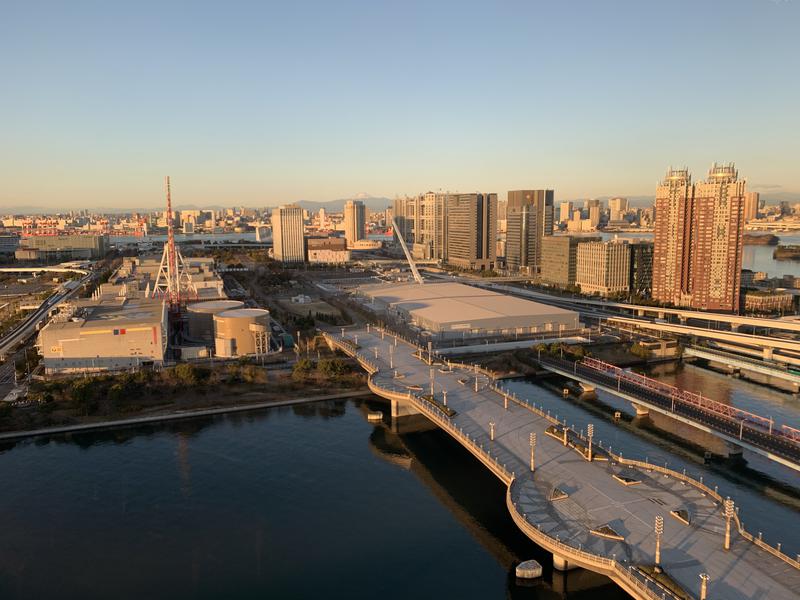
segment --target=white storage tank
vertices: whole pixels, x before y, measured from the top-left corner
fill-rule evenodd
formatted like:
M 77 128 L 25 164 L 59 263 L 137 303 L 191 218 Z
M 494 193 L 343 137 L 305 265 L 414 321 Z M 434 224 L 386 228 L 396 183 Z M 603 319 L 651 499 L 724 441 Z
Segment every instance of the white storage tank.
M 226 357 L 242 356 L 266 352 L 266 342 L 268 338 L 269 326 L 269 311 L 258 308 L 238 308 L 213 315 L 215 345 L 216 355 Z
M 237 300 L 220 300 L 216 301 L 208 301 L 191 304 L 187 307 L 188 319 L 188 337 L 193 340 L 201 341 L 210 346 L 214 344 L 214 330 L 213 315 L 227 311 L 242 308 L 244 303 Z

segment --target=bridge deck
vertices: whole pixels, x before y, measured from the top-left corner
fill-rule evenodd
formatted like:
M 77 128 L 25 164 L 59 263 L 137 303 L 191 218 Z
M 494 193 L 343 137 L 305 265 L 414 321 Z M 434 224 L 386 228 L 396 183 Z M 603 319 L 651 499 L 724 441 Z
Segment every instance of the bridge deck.
M 495 472 L 510 485 L 509 501 L 516 510 L 515 520 L 533 540 L 555 552 L 551 544 L 566 544 L 564 555 L 589 568 L 608 574 L 638 598 L 661 598 L 662 591 L 635 572 L 635 565 L 653 565 L 655 544 L 653 530 L 656 514 L 665 517 L 661 560 L 666 572 L 688 591 L 698 596 L 700 572 L 710 573 L 709 598 L 756 599 L 796 598 L 800 583 L 800 570 L 740 537 L 734 525 L 732 549 L 723 551 L 724 520 L 719 502 L 695 487 L 675 477 L 623 465 L 614 460 L 588 462 L 580 453 L 544 432 L 553 422 L 517 402 L 509 401 L 507 410 L 491 379 L 478 374 L 478 393 L 474 387 L 476 374 L 460 369 L 442 373 L 441 366 L 434 366 L 436 400 L 443 401 L 442 390 L 447 390 L 447 405 L 458 412 L 450 419 L 416 399 L 414 404 L 449 432 L 469 438 L 458 440 L 486 463 L 486 450 L 499 467 Z M 414 349 L 388 335 L 382 341 L 380 333 L 360 330 L 346 334 L 351 343 L 357 335 L 358 353 L 372 363 L 372 381 L 389 395 L 410 394 L 416 398 L 430 392 L 430 367 L 412 354 Z M 607 524 L 624 538 L 623 542 L 596 536 L 589 530 Z M 537 434 L 535 474 L 529 468 L 531 431 Z M 692 518 L 689 527 L 670 516 L 670 510 L 687 510 Z M 557 487 L 569 495 L 563 500 L 550 501 L 550 493 Z M 627 475 L 641 483 L 625 486 L 612 476 Z M 597 557 L 597 569 L 591 558 L 581 562 L 580 551 Z M 495 423 L 495 441 L 490 441 L 490 422 Z M 580 444 L 578 437 L 570 434 L 570 444 Z M 389 361 L 402 377 L 395 378 Z M 602 561 L 613 563 L 613 568 L 603 568 Z

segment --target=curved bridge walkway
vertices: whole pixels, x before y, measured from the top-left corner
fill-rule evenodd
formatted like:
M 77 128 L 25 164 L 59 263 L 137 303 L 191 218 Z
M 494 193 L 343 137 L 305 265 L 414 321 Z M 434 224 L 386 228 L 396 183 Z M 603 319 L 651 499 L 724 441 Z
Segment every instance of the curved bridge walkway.
M 392 401 L 409 405 L 444 429 L 508 485 L 507 506 L 515 522 L 530 539 L 553 554 L 556 568 L 583 567 L 609 576 L 635 598 L 700 597 L 701 574 L 708 574 L 708 599 L 797 599 L 800 588 L 800 563 L 748 534 L 740 525 L 738 513 L 733 515 L 730 551 L 723 548 L 726 526 L 721 496 L 686 475 L 593 448 L 593 460 L 588 461 L 587 440 L 556 421 L 546 409 L 505 393 L 487 373 L 477 372 L 465 365 L 435 363 L 429 366 L 425 352 L 390 333 L 373 329 L 348 330 L 344 335 L 324 334 L 329 344 L 357 358 L 370 375 L 370 388 L 377 394 Z M 655 516 L 664 517 L 660 562 L 666 575 L 683 589 L 685 595 L 676 594 L 648 574 L 655 563 Z M 530 472 L 531 432 L 536 434 L 534 472 Z M 690 524 L 679 519 L 684 510 Z M 434 390 L 433 401 L 429 398 L 432 379 Z

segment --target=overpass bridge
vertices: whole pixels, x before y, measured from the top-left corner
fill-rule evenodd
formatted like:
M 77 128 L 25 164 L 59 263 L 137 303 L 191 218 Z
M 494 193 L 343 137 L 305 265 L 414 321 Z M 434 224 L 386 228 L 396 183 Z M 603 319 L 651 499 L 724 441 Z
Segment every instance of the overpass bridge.
M 716 341 L 722 341 L 743 346 L 753 347 L 761 350 L 764 360 L 772 360 L 777 349 L 797 356 L 800 352 L 800 340 L 796 340 L 719 330 L 669 323 L 662 323 L 624 317 L 609 317 L 606 322 L 616 324 L 620 329 L 657 331 L 671 334 L 703 338 Z
M 742 326 L 747 326 L 756 329 L 783 331 L 800 334 L 800 319 L 773 319 L 721 313 L 707 312 L 687 309 L 658 307 L 594 299 L 579 296 L 573 297 L 558 296 L 523 288 L 509 286 L 493 285 L 493 289 L 510 293 L 524 295 L 533 299 L 543 301 L 565 301 L 575 305 L 592 306 L 603 310 L 613 309 L 627 312 L 635 316 L 650 316 L 663 319 L 669 316 L 677 317 L 682 324 L 691 319 L 726 324 L 730 331 L 735 331 Z
M 592 358 L 586 358 L 578 362 L 539 355 L 539 363 L 547 370 L 575 380 L 607 391 L 631 402 L 639 414 L 645 414 L 651 410 L 661 413 L 721 438 L 733 446 L 740 446 L 800 472 L 800 430 L 789 426 L 776 424 L 771 417 L 764 417 L 702 396 Z
M 568 428 L 545 409 L 498 388 L 490 373 L 453 363 L 434 361 L 425 351 L 385 331 L 367 328 L 324 334 L 328 344 L 356 358 L 369 375 L 369 389 L 392 403 L 392 414 L 420 413 L 455 439 L 507 486 L 506 506 L 518 527 L 535 543 L 553 554 L 556 569 L 580 567 L 608 576 L 635 598 L 653 600 L 684 597 L 701 597 L 701 574 L 707 582 L 708 597 L 730 600 L 796 598 L 795 590 L 800 589 L 800 562 L 746 532 L 731 504 L 708 486 L 683 473 L 628 458 L 602 448 L 601 444 Z M 663 518 L 663 533 L 659 535 L 660 562 L 664 575 L 654 574 L 656 548 L 655 517 Z M 686 593 L 680 594 L 664 583 L 665 578 Z
M 794 393 L 800 392 L 800 371 L 795 372 L 774 363 L 768 363 L 758 359 L 744 356 L 734 353 L 721 350 L 698 346 L 687 346 L 683 351 L 683 356 L 699 358 L 727 366 L 734 369 L 758 373 L 777 379 L 785 381 L 792 384 Z

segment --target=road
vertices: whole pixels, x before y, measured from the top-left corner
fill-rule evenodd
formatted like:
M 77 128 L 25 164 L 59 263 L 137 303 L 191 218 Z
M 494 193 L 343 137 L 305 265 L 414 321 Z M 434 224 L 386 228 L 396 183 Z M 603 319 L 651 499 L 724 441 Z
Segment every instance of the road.
M 50 310 L 54 309 L 62 302 L 76 295 L 81 288 L 83 284 L 87 283 L 94 277 L 94 273 L 87 273 L 77 282 L 68 282 L 56 293 L 44 301 L 40 307 L 29 315 L 16 326 L 14 330 L 0 340 L 0 358 L 5 357 L 17 344 L 26 340 L 37 330 L 37 326 L 45 320 Z

